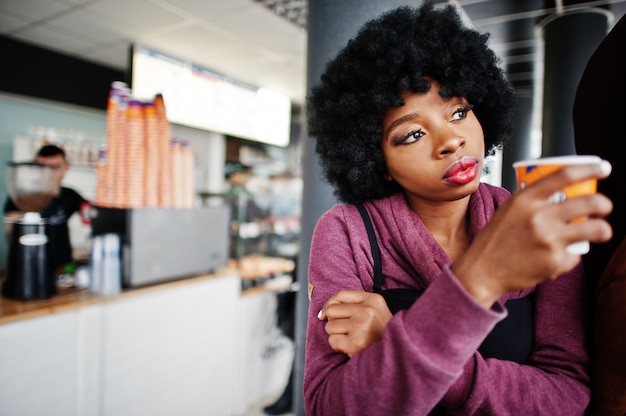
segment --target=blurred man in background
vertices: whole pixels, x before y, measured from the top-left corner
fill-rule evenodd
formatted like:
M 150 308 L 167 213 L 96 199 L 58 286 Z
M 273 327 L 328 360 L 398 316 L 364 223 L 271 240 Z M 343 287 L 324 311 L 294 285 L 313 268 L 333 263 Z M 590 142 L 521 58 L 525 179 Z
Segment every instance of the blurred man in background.
M 34 162 L 49 166 L 53 171 L 54 179 L 58 185 L 59 191 L 57 195 L 41 213 L 42 218 L 46 219 L 49 226 L 49 237 L 51 252 L 51 259 L 53 270 L 58 274 L 65 264 L 72 262 L 73 258 L 68 223 L 69 218 L 76 212 L 83 213 L 91 205 L 75 190 L 61 186 L 64 176 L 69 167 L 64 150 L 56 145 L 46 144 L 40 148 L 35 157 Z M 6 217 L 18 218 L 24 214 L 9 196 L 5 202 L 4 211 Z M 7 222 L 7 237 L 12 224 Z

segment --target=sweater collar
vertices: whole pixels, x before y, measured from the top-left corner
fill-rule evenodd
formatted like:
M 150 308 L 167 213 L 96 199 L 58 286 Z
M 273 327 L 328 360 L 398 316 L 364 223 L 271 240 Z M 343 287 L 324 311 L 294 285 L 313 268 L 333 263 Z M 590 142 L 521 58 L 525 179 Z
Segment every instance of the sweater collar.
M 389 250 L 391 255 L 405 267 L 413 268 L 416 275 L 427 284 L 431 277 L 439 275 L 444 266 L 449 265 L 451 261 L 443 249 L 423 223 L 417 214 L 410 209 L 402 193 L 398 193 L 386 198 L 373 201 L 368 204 L 372 220 Z M 473 240 L 475 236 L 487 223 L 493 215 L 496 209 L 510 194 L 504 189 L 481 183 L 470 199 L 469 207 L 470 215 L 470 239 Z

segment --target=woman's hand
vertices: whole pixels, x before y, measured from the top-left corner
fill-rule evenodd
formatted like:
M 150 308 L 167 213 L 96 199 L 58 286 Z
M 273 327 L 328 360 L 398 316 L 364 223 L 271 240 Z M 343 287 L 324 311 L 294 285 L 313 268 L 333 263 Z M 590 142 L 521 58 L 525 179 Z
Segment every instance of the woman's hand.
M 379 294 L 352 290 L 341 290 L 327 300 L 317 316 L 321 320 L 327 320 L 325 327 L 328 337 L 329 344 L 334 351 L 344 353 L 351 357 L 358 352 L 366 348 L 382 338 L 384 329 L 392 315 L 383 297 Z
M 550 202 L 550 196 L 566 186 L 593 177 L 601 179 L 610 175 L 610 164 L 606 163 L 568 166 L 513 194 L 511 198 L 497 210 L 489 224 L 480 232 L 468 249 L 452 266 L 453 271 L 461 283 L 478 302 L 488 308 L 504 293 L 532 287 L 546 280 L 554 279 L 580 262 L 580 255 L 570 253 L 565 248 L 570 244 L 584 240 L 598 243 L 608 241 L 612 235 L 611 227 L 603 218 L 611 212 L 613 203 L 601 193 L 573 198 L 557 203 Z M 588 215 L 588 220 L 570 223 L 571 218 Z

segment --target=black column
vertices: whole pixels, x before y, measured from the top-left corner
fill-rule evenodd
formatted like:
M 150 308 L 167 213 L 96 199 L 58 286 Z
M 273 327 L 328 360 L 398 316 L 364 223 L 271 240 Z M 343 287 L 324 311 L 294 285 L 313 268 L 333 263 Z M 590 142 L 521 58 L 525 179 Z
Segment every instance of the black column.
M 515 173 L 511 165 L 516 161 L 531 158 L 532 146 L 533 113 L 534 103 L 532 95 L 519 92 L 517 93 L 516 110 L 513 129 L 513 134 L 510 141 L 503 147 L 502 156 L 502 186 L 512 192 L 517 189 Z
M 401 5 L 417 6 L 422 1 L 376 0 L 309 0 L 308 5 L 307 83 L 309 89 L 317 83 L 326 65 L 357 31 L 364 23 L 386 11 Z M 294 414 L 304 416 L 302 389 L 302 381 L 304 370 L 304 351 L 308 306 L 307 276 L 311 235 L 318 219 L 328 209 L 337 202 L 334 197 L 330 186 L 322 180 L 322 174 L 314 148 L 314 140 L 308 137 L 305 131 L 302 162 L 303 194 L 301 248 L 298 260 L 298 280 L 301 286 L 297 294 L 295 344 Z
M 542 157 L 575 154 L 574 137 L 572 117 L 573 104 L 577 86 L 587 62 L 596 48 L 607 33 L 609 28 L 608 15 L 605 9 L 587 9 L 579 11 L 550 16 L 538 25 L 542 30 L 544 41 L 544 79 L 543 100 Z

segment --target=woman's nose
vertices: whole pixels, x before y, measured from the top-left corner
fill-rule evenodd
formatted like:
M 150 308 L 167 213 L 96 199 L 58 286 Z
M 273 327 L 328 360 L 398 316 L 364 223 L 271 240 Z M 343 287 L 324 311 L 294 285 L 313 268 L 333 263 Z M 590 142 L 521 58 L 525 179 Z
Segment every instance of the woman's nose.
M 443 127 L 439 132 L 437 136 L 437 144 L 435 148 L 436 156 L 443 157 L 449 154 L 454 153 L 465 146 L 466 140 L 464 136 L 459 133 L 456 129 L 449 127 Z

